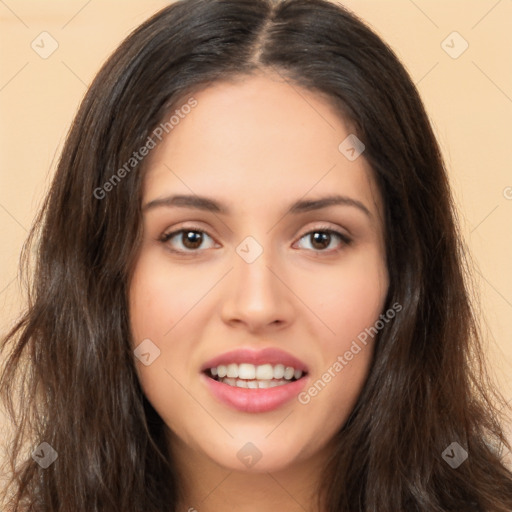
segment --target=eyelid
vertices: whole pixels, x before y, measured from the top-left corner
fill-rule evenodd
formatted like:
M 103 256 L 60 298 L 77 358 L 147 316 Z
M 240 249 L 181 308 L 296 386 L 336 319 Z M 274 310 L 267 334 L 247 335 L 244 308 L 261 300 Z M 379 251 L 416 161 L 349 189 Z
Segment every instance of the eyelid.
M 329 224 L 319 224 L 321 225 L 316 225 L 303 232 L 298 238 L 302 238 L 306 235 L 310 234 L 314 232 L 321 231 L 329 232 L 337 234 L 347 240 L 351 240 L 352 238 L 347 232 L 343 232 L 342 228 L 337 227 Z

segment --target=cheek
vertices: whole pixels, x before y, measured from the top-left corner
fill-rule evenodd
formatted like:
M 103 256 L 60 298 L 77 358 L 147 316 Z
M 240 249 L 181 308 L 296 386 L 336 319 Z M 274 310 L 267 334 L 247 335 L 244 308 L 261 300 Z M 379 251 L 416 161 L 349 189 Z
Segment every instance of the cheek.
M 140 339 L 153 336 L 159 339 L 166 337 L 178 324 L 199 302 L 204 294 L 212 285 L 212 277 L 207 274 L 203 276 L 200 269 L 194 269 L 194 276 L 192 280 L 190 273 L 177 271 L 173 268 L 163 265 L 161 261 L 148 255 L 141 257 L 136 267 L 130 287 L 130 313 L 132 330 L 136 342 Z
M 148 252 L 141 256 L 137 264 L 130 284 L 129 301 L 131 331 L 133 335 L 133 350 L 145 340 L 151 340 L 150 346 L 158 355 L 151 364 L 146 366 L 139 360 L 135 360 L 138 374 L 142 384 L 148 394 L 152 394 L 155 390 L 167 389 L 172 381 L 167 371 L 174 371 L 171 363 L 177 359 L 183 361 L 186 354 L 181 353 L 188 340 L 183 339 L 183 343 L 172 343 L 172 350 L 170 350 L 171 341 L 185 334 L 179 331 L 187 327 L 187 316 L 198 302 L 204 290 L 195 281 L 187 280 L 183 273 L 168 270 Z
M 183 361 L 188 361 L 191 348 L 187 336 L 191 327 L 187 320 L 194 307 L 208 288 L 206 283 L 201 286 L 197 280 L 190 280 L 186 273 L 167 270 L 161 259 L 157 261 L 149 252 L 139 257 L 130 285 L 129 298 L 130 319 L 134 350 L 143 340 L 149 339 L 155 345 L 150 345 L 159 355 L 147 366 L 136 358 L 135 362 L 138 378 L 146 396 L 170 428 L 179 428 L 179 416 L 172 414 L 173 410 L 185 411 L 190 405 L 190 397 L 179 383 L 183 381 Z M 172 409 L 168 406 L 172 396 Z
M 347 418 L 352 410 L 366 381 L 373 354 L 374 327 L 382 314 L 388 288 L 388 276 L 385 264 L 379 253 L 368 253 L 366 257 L 348 261 L 336 268 L 335 272 L 318 275 L 316 280 L 308 284 L 311 303 L 316 313 L 329 328 L 326 335 L 317 337 L 321 363 L 310 385 L 301 396 L 299 402 L 309 410 L 308 418 L 321 417 L 326 429 L 332 431 L 339 427 L 340 418 Z
M 333 268 L 331 272 L 318 272 L 314 280 L 310 280 L 304 282 L 303 296 L 309 297 L 311 308 L 323 321 L 329 328 L 330 335 L 324 338 L 327 343 L 326 347 L 341 349 L 354 338 L 377 320 L 382 311 L 388 290 L 388 276 L 384 261 L 379 253 L 370 251 L 365 254 L 350 259 Z

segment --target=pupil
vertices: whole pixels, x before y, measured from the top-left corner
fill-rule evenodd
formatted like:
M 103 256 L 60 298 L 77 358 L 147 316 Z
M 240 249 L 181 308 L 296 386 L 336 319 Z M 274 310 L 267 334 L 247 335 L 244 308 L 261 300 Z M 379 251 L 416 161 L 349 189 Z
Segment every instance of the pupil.
M 320 243 L 320 247 L 318 248 L 324 248 L 328 246 L 330 241 L 330 234 L 326 233 L 323 233 L 317 232 L 313 234 L 313 247 L 314 245 L 316 249 L 317 248 L 315 244 Z
M 192 249 L 198 248 L 201 244 L 202 240 L 202 233 L 194 232 L 195 231 L 190 231 L 185 233 L 184 234 L 184 238 L 185 236 L 184 243 L 185 247 Z

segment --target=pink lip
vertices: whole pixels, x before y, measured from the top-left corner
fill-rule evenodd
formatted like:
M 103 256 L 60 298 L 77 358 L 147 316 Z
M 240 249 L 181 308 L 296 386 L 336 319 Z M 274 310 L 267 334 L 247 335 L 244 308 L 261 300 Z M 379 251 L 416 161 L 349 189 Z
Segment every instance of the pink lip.
M 287 352 L 276 348 L 269 347 L 259 350 L 245 349 L 239 349 L 224 353 L 204 363 L 201 368 L 202 372 L 210 368 L 233 363 L 239 364 L 246 363 L 257 365 L 269 364 L 274 365 L 281 364 L 292 367 L 297 370 L 302 370 L 304 373 L 309 372 L 307 366 L 301 361 Z
M 298 395 L 304 387 L 309 379 L 307 375 L 297 380 L 284 385 L 263 389 L 259 389 L 241 388 L 228 385 L 215 380 L 202 373 L 200 377 L 215 397 L 224 404 L 243 412 L 256 413 L 271 411 L 285 404 Z

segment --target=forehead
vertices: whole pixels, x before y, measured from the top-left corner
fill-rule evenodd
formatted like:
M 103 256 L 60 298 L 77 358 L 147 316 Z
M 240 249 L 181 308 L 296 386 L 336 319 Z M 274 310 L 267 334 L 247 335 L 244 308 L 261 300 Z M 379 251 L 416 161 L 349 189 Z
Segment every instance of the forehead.
M 372 171 L 363 155 L 352 162 L 340 149 L 340 145 L 351 133 L 349 124 L 323 95 L 305 89 L 277 75 L 254 75 L 240 78 L 235 81 L 215 83 L 192 95 L 198 104 L 180 116 L 179 121 L 150 154 L 144 184 L 144 198 L 151 199 L 170 192 L 215 196 L 226 204 L 242 203 L 246 206 L 269 203 L 273 200 L 293 199 L 308 195 L 342 194 L 354 196 L 369 203 L 368 208 L 379 208 L 379 202 Z

